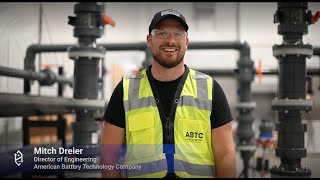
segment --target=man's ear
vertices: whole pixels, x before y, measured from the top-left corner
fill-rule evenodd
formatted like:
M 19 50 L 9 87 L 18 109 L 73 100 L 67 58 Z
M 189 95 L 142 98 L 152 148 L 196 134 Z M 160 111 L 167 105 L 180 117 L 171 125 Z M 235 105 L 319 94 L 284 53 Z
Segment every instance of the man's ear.
M 188 49 L 189 40 L 190 39 L 186 38 L 186 49 Z
M 152 36 L 151 35 L 147 35 L 147 37 L 146 38 L 148 47 L 151 47 L 151 42 Z

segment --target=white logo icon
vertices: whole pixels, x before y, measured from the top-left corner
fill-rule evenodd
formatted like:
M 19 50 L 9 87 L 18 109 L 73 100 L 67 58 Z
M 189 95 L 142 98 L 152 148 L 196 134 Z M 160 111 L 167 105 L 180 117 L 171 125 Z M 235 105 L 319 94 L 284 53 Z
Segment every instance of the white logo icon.
M 23 154 L 18 150 L 14 155 L 14 159 L 16 164 L 19 166 L 22 164 L 23 160 Z
M 166 10 L 161 12 L 161 16 L 163 16 L 167 14 L 170 14 L 180 17 L 180 14 L 178 12 L 171 10 Z

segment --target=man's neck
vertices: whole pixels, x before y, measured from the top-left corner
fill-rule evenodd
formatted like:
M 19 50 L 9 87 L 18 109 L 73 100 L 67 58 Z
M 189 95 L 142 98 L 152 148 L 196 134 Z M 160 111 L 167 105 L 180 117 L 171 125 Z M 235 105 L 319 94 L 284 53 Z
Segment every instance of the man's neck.
M 182 76 L 185 70 L 184 64 L 183 61 L 175 67 L 171 68 L 166 68 L 157 63 L 153 63 L 151 69 L 151 73 L 154 79 L 158 80 L 159 81 L 166 82 L 175 80 Z

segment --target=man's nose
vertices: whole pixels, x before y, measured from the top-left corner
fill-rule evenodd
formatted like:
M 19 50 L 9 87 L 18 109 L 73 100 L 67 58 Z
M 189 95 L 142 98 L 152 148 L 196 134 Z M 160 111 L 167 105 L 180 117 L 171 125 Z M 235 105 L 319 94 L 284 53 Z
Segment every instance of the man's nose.
M 174 36 L 172 32 L 169 32 L 168 36 L 166 38 L 167 41 L 171 42 L 175 42 L 175 40 Z

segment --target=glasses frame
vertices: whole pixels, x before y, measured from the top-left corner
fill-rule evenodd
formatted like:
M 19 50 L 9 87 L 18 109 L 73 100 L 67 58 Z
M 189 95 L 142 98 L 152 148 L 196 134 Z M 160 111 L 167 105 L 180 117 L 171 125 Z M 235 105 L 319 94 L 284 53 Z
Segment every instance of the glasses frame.
M 187 32 L 182 30 L 183 31 L 171 31 L 171 32 L 165 29 L 153 29 L 150 34 L 157 38 L 161 39 L 165 39 L 169 37 L 170 34 L 172 34 L 172 37 L 177 40 L 181 40 L 185 39 L 188 35 L 188 33 Z M 166 32 L 167 35 L 164 36 L 158 35 L 155 33 L 157 31 L 161 31 Z M 180 33 L 184 35 L 182 36 L 181 37 L 181 38 L 176 36 L 176 35 L 174 34 L 178 32 L 182 32 Z

